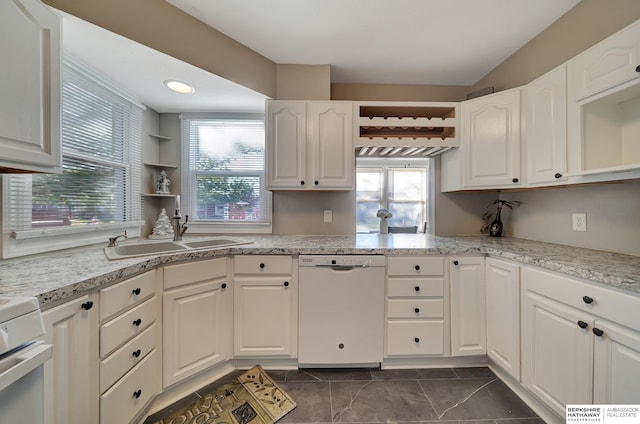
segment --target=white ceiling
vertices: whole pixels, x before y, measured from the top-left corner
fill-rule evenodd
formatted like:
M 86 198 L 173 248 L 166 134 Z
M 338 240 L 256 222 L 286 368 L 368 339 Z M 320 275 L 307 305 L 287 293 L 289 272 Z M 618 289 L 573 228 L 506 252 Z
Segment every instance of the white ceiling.
M 270 0 L 165 0 L 275 62 L 283 64 L 331 64 L 331 82 L 356 83 L 472 85 L 579 2 L 574 0 Z M 64 13 L 64 45 L 67 50 L 141 100 L 144 104 L 161 113 L 196 111 L 263 111 L 265 96 Z M 174 78 L 191 83 L 197 89 L 193 95 L 182 95 L 171 92 L 164 87 L 163 80 Z

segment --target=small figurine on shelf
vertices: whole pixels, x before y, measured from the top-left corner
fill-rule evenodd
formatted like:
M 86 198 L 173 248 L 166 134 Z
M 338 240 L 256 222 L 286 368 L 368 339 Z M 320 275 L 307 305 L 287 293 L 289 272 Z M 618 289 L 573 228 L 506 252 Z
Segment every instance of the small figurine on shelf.
M 165 170 L 161 170 L 161 171 L 158 176 L 157 183 L 157 188 L 156 193 L 161 194 L 169 194 L 170 192 L 169 187 L 171 183 Z
M 166 208 L 163 208 L 154 226 L 153 231 L 151 235 L 149 235 L 149 239 L 168 239 L 173 238 L 174 234 L 173 227 L 171 221 L 166 212 Z

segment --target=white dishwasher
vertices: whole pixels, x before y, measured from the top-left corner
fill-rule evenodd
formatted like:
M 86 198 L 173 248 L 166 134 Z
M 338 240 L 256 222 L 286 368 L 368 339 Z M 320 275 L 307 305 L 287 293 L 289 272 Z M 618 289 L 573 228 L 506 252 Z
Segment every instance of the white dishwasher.
M 299 260 L 299 332 L 298 361 L 300 367 L 334 367 L 379 366 L 383 357 L 385 257 L 381 255 L 300 255 Z

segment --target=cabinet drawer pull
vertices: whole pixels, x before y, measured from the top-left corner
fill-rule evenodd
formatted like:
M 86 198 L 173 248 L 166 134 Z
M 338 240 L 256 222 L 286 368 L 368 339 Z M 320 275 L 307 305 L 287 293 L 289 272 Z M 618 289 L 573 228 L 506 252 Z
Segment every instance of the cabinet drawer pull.
M 81 308 L 87 311 L 91 309 L 93 306 L 93 301 L 87 301 L 81 305 Z
M 414 340 L 415 343 L 419 343 L 420 341 L 421 340 L 417 337 L 415 337 Z
M 513 178 L 512 181 L 513 183 L 517 183 L 519 182 L 519 178 Z
M 285 287 L 288 287 L 289 286 L 289 282 L 287 281 L 285 281 L 284 284 Z
M 418 271 L 420 270 L 420 265 L 415 265 L 415 270 Z
M 139 327 L 141 325 L 142 321 L 139 317 L 138 319 L 134 320 L 133 323 L 134 326 Z
M 640 73 L 640 65 L 638 65 L 635 69 L 636 72 Z
M 418 292 L 420 291 L 420 286 L 415 286 L 414 289 L 417 293 Z
M 222 289 L 226 289 L 227 285 L 226 283 L 223 283 L 221 286 Z
M 592 331 L 595 335 L 599 337 L 603 336 L 604 332 L 604 331 L 598 328 L 594 327 Z
M 260 263 L 259 266 L 260 269 L 264 269 L 265 268 L 265 264 L 264 263 Z
M 453 263 L 454 266 L 458 266 L 459 265 L 459 261 L 458 260 L 454 260 Z
M 594 299 L 588 296 L 583 296 L 582 299 L 584 303 L 589 304 L 593 303 Z
M 140 288 L 136 288 L 132 290 L 132 293 L 137 296 L 140 295 L 141 291 L 141 289 Z
M 415 308 L 414 311 L 416 314 L 420 313 L 420 309 L 419 308 Z
M 132 356 L 136 358 L 137 358 L 141 355 L 141 351 L 142 350 L 138 349 L 132 353 Z
M 554 177 L 557 179 L 561 178 L 562 176 L 562 174 L 560 173 L 555 173 Z
M 588 324 L 585 322 L 581 320 L 580 319 L 577 323 L 580 328 L 584 329 L 588 327 Z
M 140 398 L 141 394 L 142 394 L 142 390 L 140 389 L 136 390 L 133 394 L 133 397 L 137 399 Z

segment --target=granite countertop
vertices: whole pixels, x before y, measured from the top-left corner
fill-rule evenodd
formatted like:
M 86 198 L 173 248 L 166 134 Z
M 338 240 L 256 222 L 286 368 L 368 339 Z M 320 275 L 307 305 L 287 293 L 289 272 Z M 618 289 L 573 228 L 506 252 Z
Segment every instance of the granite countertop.
M 468 237 L 440 237 L 418 234 L 359 234 L 352 236 L 277 236 L 265 235 L 233 236 L 253 243 L 228 248 L 194 251 L 158 256 L 154 255 L 110 261 L 104 256 L 103 245 L 86 247 L 0 261 L 0 296 L 37 296 L 43 309 L 65 299 L 70 299 L 85 292 L 160 265 L 232 254 L 365 254 L 408 255 L 470 255 L 487 254 L 575 276 L 640 294 L 640 257 L 512 238 Z M 191 241 L 207 237 L 190 236 Z

